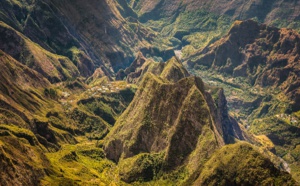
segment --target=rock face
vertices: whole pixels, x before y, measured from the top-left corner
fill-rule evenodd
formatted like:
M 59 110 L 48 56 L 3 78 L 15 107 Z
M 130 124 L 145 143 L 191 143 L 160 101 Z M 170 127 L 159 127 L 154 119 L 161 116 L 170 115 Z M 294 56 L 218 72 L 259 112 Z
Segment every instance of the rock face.
M 94 0 L 88 3 L 84 3 L 81 1 L 72 1 L 68 0 L 62 1 L 48 1 L 42 0 L 21 2 L 5 0 L 0 2 L 1 11 L 0 20 L 4 22 L 23 34 L 31 40 L 50 52 L 68 57 L 77 67 L 83 76 L 91 76 L 96 66 L 103 66 L 112 73 L 120 68 L 128 66 L 133 58 L 134 48 L 136 44 L 142 46 L 148 42 L 152 37 L 148 29 L 142 28 L 135 23 L 129 23 L 125 18 L 130 16 L 134 22 L 136 15 L 128 6 L 125 1 L 106 1 Z
M 203 22 L 185 25 L 185 20 L 191 20 L 187 11 L 199 12 L 207 25 L 202 29 L 215 29 L 215 23 L 209 19 L 212 14 L 228 15 L 233 19 L 253 17 L 252 11 L 272 7 L 258 16 L 258 20 L 267 21 L 278 2 L 254 1 L 247 4 L 241 1 L 215 1 L 209 2 L 189 0 L 185 1 L 174 1 L 94 0 L 87 1 L 76 0 L 1 0 L 0 7 L 0 185 L 96 185 L 121 184 L 139 181 L 152 181 L 156 178 L 163 180 L 165 175 L 174 174 L 175 180 L 188 185 L 220 182 L 226 184 L 256 184 L 261 181 L 268 184 L 294 182 L 289 176 L 275 169 L 271 163 L 247 145 L 237 145 L 228 147 L 228 151 L 221 148 L 238 140 L 250 139 L 235 120 L 229 115 L 223 89 L 206 85 L 200 78 L 191 76 L 177 57 L 173 57 L 175 48 L 179 50 L 190 38 L 181 41 L 186 33 L 198 29 Z M 244 23 L 238 22 L 232 29 L 226 38 L 210 48 L 205 48 L 198 59 L 197 65 L 201 65 L 201 57 L 208 59 L 213 58 L 213 66 L 206 59 L 202 64 L 216 69 L 220 72 L 240 76 L 249 75 L 255 85 L 265 86 L 270 81 L 287 92 L 295 102 L 295 108 L 299 99 L 298 82 L 298 71 L 294 71 L 285 78 L 288 67 L 298 61 L 298 35 L 289 30 L 271 28 L 249 21 Z M 172 14 L 178 15 L 183 10 L 179 30 L 168 27 L 161 33 L 157 31 L 175 20 Z M 269 53 L 245 53 L 249 49 L 262 47 L 264 51 L 271 47 L 264 39 L 274 46 Z M 252 55 L 267 59 L 259 68 Z M 173 19 L 166 22 L 140 23 L 167 17 Z M 219 52 L 230 57 L 225 63 L 214 54 Z M 294 3 L 295 10 L 287 20 L 296 20 L 298 3 Z M 160 63 L 146 58 L 142 55 L 151 56 L 158 60 L 162 59 L 168 62 Z M 236 51 L 243 49 L 238 56 L 226 50 L 227 46 Z M 240 162 L 244 165 L 253 162 L 256 162 L 241 172 Z M 252 177 L 253 167 L 258 168 L 254 172 L 262 177 Z M 240 181 L 245 176 L 255 182 Z M 114 75 L 118 70 L 117 79 L 126 81 L 113 81 Z M 276 54 L 278 58 L 269 60 L 270 54 Z M 157 35 L 167 36 L 162 42 Z M 133 56 L 137 51 L 141 51 L 134 61 Z M 244 58 L 248 66 L 238 62 Z M 203 9 L 209 10 L 211 14 L 203 13 Z M 239 178 L 230 183 L 236 174 Z M 268 73 L 271 68 L 279 71 Z M 289 85 L 292 80 L 296 80 L 296 84 Z M 269 77 L 260 76 L 261 71 Z M 281 2 L 287 6 L 291 2 Z M 227 44 L 222 48 L 222 41 Z M 237 155 L 237 162 L 232 156 Z M 205 173 L 212 172 L 212 177 Z M 227 172 L 226 168 L 233 170 Z
M 299 91 L 298 89 L 300 80 L 299 71 L 300 68 L 299 63 L 300 47 L 299 43 L 300 39 L 300 35 L 295 31 L 288 29 L 279 29 L 259 24 L 250 20 L 241 22 L 239 21 L 235 22 L 228 34 L 218 41 L 213 44 L 202 49 L 194 54 L 187 62 L 188 65 L 193 66 L 197 65 L 204 66 L 222 73 L 231 75 L 234 77 L 246 77 L 252 85 L 255 86 L 279 88 L 294 102 L 293 107 L 294 111 L 300 109 L 296 104 L 296 101 L 299 100 Z
M 189 159 L 192 158 L 192 153 L 203 153 L 205 149 L 210 148 L 214 149 L 232 141 L 233 137 L 241 140 L 245 139 L 241 130 L 234 120 L 228 116 L 226 101 L 221 89 L 215 90 L 216 94 L 215 99 L 207 92 L 201 79 L 196 77 L 186 77 L 182 76 L 178 81 L 176 78 L 167 79 L 171 76 L 165 75 L 158 76 L 148 72 L 144 76 L 139 88 L 133 100 L 124 113 L 120 116 L 112 130 L 105 139 L 104 147 L 107 158 L 117 162 L 132 158 L 140 158 L 141 154 L 148 153 L 152 157 L 153 154 L 163 154 L 161 162 L 164 162 L 164 169 L 174 169 L 184 164 L 186 165 Z M 173 72 L 165 74 L 177 74 L 180 69 L 176 68 L 178 64 L 175 62 L 168 62 L 162 70 L 163 71 Z M 123 178 L 128 181 L 138 177 L 128 176 L 131 178 Z M 208 152 L 203 158 L 207 157 L 210 153 Z M 199 145 L 208 142 L 204 146 Z

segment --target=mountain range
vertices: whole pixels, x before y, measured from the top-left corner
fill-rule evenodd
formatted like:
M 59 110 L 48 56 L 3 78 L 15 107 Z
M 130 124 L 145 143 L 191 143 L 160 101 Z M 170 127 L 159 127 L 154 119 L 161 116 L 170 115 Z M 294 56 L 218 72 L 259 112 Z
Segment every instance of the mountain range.
M 147 1 L 143 0 L 92 0 L 88 1 L 72 0 L 1 0 L 0 6 L 0 185 L 281 185 L 296 185 L 300 183 L 300 65 L 300 21 L 300 2 L 281 0 L 255 0 L 247 2 L 239 0 L 188 1 L 168 0 Z

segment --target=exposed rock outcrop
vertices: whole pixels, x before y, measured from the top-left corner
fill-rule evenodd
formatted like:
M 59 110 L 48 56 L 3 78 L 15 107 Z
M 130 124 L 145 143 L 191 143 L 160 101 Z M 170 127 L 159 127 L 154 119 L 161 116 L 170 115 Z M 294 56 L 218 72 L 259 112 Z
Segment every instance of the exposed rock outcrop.
M 213 44 L 202 49 L 194 54 L 186 63 L 193 68 L 196 64 L 210 68 L 222 73 L 231 75 L 234 77 L 244 77 L 248 79 L 249 83 L 255 86 L 279 88 L 294 102 L 293 106 L 293 110 L 300 110 L 295 101 L 300 98 L 299 97 L 297 92 L 299 92 L 298 88 L 300 84 L 300 62 L 299 56 L 300 54 L 300 36 L 296 31 L 289 29 L 279 29 L 255 22 L 251 20 L 246 21 L 236 21 L 226 36 Z

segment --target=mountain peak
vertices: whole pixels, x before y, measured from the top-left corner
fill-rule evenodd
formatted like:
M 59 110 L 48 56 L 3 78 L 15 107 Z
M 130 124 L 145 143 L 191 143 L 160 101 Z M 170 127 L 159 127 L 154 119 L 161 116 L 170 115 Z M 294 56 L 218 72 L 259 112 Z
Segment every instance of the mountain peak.
M 120 117 L 117 121 L 113 129 L 105 139 L 104 146 L 107 158 L 117 162 L 129 161 L 129 159 L 137 157 L 144 153 L 149 153 L 150 157 L 156 153 L 163 155 L 164 169 L 173 169 L 181 165 L 184 165 L 194 151 L 199 151 L 197 145 L 202 143 L 198 136 L 202 136 L 201 140 L 206 140 L 205 136 L 210 135 L 214 136 L 210 142 L 216 148 L 225 144 L 227 139 L 226 135 L 233 135 L 228 133 L 228 126 L 222 125 L 231 125 L 231 123 L 223 123 L 223 121 L 231 121 L 226 114 L 218 111 L 222 109 L 220 103 L 215 103 L 210 94 L 205 91 L 204 84 L 200 78 L 191 76 L 173 82 L 148 72 L 144 75 L 133 101 Z M 167 64 L 179 64 L 175 58 Z M 220 104 L 218 108 L 214 105 Z M 232 136 L 238 138 L 240 136 Z
M 140 185 L 295 185 L 293 178 L 280 170 L 286 170 L 299 180 L 299 168 L 300 74 L 300 36 L 297 31 L 281 27 L 299 28 L 300 4 L 292 0 L 256 0 L 252 1 L 236 0 L 232 1 L 226 0 L 94 0 L 90 1 L 74 0 L 0 0 L 0 158 L 1 166 L 0 185 L 124 185 L 128 184 Z M 276 28 L 266 24 L 274 25 L 282 28 Z

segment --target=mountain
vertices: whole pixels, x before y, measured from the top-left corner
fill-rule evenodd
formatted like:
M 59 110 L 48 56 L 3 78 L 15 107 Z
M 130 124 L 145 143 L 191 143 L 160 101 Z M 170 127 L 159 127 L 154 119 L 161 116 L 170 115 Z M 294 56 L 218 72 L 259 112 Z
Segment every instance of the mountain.
M 43 96 L 42 90 L 50 85 L 49 81 L 40 74 L 17 61 L 3 51 L 0 51 L 0 75 L 1 79 L 0 86 L 0 106 L 0 144 L 1 178 L 0 185 L 21 185 L 25 184 L 32 185 L 36 185 L 45 176 L 47 171 L 51 171 L 51 166 L 44 153 L 49 147 L 49 150 L 56 148 L 55 142 L 56 138 L 53 138 L 54 131 L 42 123 L 33 120 L 34 115 L 41 112 L 45 107 L 49 106 L 49 100 Z M 75 139 L 69 136 L 65 136 L 69 138 L 69 142 Z
M 32 70 L 13 59 L 12 57 L 0 50 L 1 74 L 0 72 L 1 80 L 1 110 L 3 111 L 2 120 L 9 122 L 24 128 L 30 129 L 29 122 L 30 115 L 31 115 L 36 111 L 42 109 L 43 105 L 46 100 L 42 98 L 40 90 L 46 88 L 51 84 L 44 77 L 35 71 Z M 11 116 L 15 115 L 15 119 Z M 25 121 L 27 122 L 25 126 Z
M 186 1 L 102 0 L 1 0 L 0 6 L 0 185 L 217 185 L 296 185 L 299 178 L 299 88 L 299 34 L 290 28 L 299 29 L 299 2 L 277 0 L 272 2 L 256 0 L 249 2 L 237 0 L 231 1 L 215 0 L 210 2 L 190 0 Z M 273 25 L 288 28 L 278 28 L 258 23 L 253 20 Z
M 225 96 L 222 89 L 215 87 L 206 86 L 199 77 L 185 77 L 183 74 L 180 79 L 176 81 L 170 81 L 165 77 L 160 76 L 147 72 L 144 76 L 141 82 L 133 100 L 118 120 L 108 135 L 104 140 L 103 147 L 107 158 L 117 162 L 120 169 L 120 178 L 124 181 L 130 183 L 138 181 L 151 181 L 155 184 L 160 184 L 164 183 L 161 175 L 169 172 L 178 176 L 174 181 L 167 184 L 184 184 L 207 185 L 208 183 L 214 185 L 214 180 L 222 185 L 226 185 L 230 183 L 243 184 L 256 184 L 253 182 L 269 184 L 276 184 L 283 183 L 289 185 L 293 184 L 293 181 L 289 182 L 290 178 L 287 173 L 280 173 L 270 161 L 257 152 L 247 143 L 236 144 L 232 146 L 227 146 L 228 143 L 235 143 L 236 140 L 247 140 L 251 141 L 251 137 L 243 131 L 234 119 L 228 114 Z M 225 164 L 226 168 L 233 172 L 229 173 L 222 172 L 223 163 L 210 165 L 221 157 L 225 159 L 219 160 L 225 162 L 232 157 L 232 161 L 237 162 L 233 157 L 241 159 L 247 164 L 253 161 L 253 167 L 260 167 L 261 170 L 253 170 L 253 176 L 247 176 L 250 181 L 243 180 L 243 174 L 240 182 L 234 175 L 242 174 L 239 169 L 248 172 L 248 166 L 235 167 L 232 163 Z M 215 166 L 212 172 L 217 171 L 216 176 L 207 177 L 207 167 L 212 168 L 210 167 Z M 172 63 L 173 68 L 177 66 L 178 60 Z M 162 71 L 164 71 L 171 66 L 167 64 Z M 261 176 L 257 179 L 251 179 L 258 175 Z M 221 152 L 217 151 L 222 147 Z M 223 153 L 226 155 L 221 155 L 218 153 Z M 228 158 L 225 153 L 229 153 Z M 230 168 L 231 164 L 234 168 Z
M 262 23 L 273 25 L 279 27 L 287 27 L 299 30 L 300 26 L 299 21 L 299 12 L 300 5 L 298 1 L 291 1 L 277 0 L 273 1 L 261 0 L 256 0 L 248 2 L 240 0 L 227 1 L 225 0 L 214 0 L 209 2 L 202 0 L 193 0 L 181 1 L 177 0 L 173 1 L 169 0 L 161 0 L 150 2 L 143 0 L 136 1 L 134 0 L 128 0 L 129 5 L 136 11 L 140 22 L 157 32 L 157 34 L 152 43 L 154 49 L 162 51 L 172 48 L 176 50 L 181 50 L 183 56 L 188 56 L 193 53 L 198 49 L 214 42 L 222 37 L 230 27 L 231 24 L 236 20 L 243 20 L 252 19 Z M 157 56 L 159 55 L 151 54 Z
M 250 20 L 242 22 L 236 21 L 226 36 L 217 42 L 195 53 L 187 62 L 191 66 L 197 65 L 206 66 L 219 72 L 230 75 L 234 77 L 244 77 L 248 80 L 250 84 L 254 86 L 278 88 L 285 93 L 292 102 L 291 111 L 296 111 L 300 109 L 297 103 L 300 99 L 299 94 L 300 77 L 296 75 L 299 74 L 299 51 L 300 46 L 299 44 L 300 36 L 296 31 L 287 29 L 278 29 L 273 27 L 269 27 L 265 25 L 260 25 L 253 21 Z
M 181 12 L 189 11 L 190 12 L 196 11 L 203 10 L 213 13 L 217 15 L 226 15 L 231 16 L 232 20 L 238 19 L 240 20 L 244 19 L 248 19 L 256 17 L 259 21 L 265 22 L 269 24 L 275 21 L 279 20 L 283 21 L 284 20 L 293 21 L 298 20 L 300 14 L 299 13 L 300 4 L 296 1 L 290 1 L 276 0 L 271 2 L 264 0 L 257 0 L 245 3 L 244 1 L 240 0 L 235 0 L 230 2 L 222 0 L 214 0 L 209 2 L 201 0 L 200 1 L 192 0 L 184 1 L 184 2 L 177 0 L 173 1 L 167 0 L 165 1 L 161 0 L 153 2 L 146 2 L 145 0 L 139 1 L 133 0 L 129 0 L 129 3 L 133 9 L 137 11 L 140 19 L 145 22 L 150 20 L 154 20 L 166 18 L 174 16 L 178 16 Z
M 299 143 L 299 84 L 299 33 L 291 29 L 284 28 L 280 29 L 249 20 L 247 21 L 236 21 L 226 35 L 221 39 L 212 44 L 200 49 L 184 62 L 191 68 L 196 69 L 195 73 L 203 77 L 213 85 L 223 86 L 227 92 L 227 96 L 230 108 L 235 111 L 236 117 L 244 126 L 257 135 L 266 135 L 274 145 L 272 151 L 292 164 L 292 167 L 297 167 L 299 158 L 290 158 L 290 152 L 293 154 L 297 151 Z M 292 174 L 298 175 L 297 168 L 292 168 Z
M 79 71 L 70 59 L 64 56 L 60 56 L 52 53 L 42 48 L 38 44 L 34 43 L 25 36 L 11 27 L 2 22 L 0 25 L 0 29 L 1 37 L 0 39 L 3 44 L 1 45 L 0 49 L 7 53 L 25 65 L 39 72 L 51 82 L 53 83 L 62 81 L 75 77 L 79 76 Z
M 112 73 L 122 67 L 126 67 L 131 62 L 135 48 L 139 45 L 147 45 L 147 40 L 151 40 L 151 33 L 145 28 L 141 28 L 136 23 L 127 21 L 125 16 L 136 18 L 136 13 L 124 10 L 130 10 L 125 3 L 120 3 L 116 1 L 95 1 L 88 3 L 82 3 L 82 1 L 49 1 L 45 0 L 29 1 L 24 2 L 4 0 L 0 3 L 1 11 L 0 20 L 9 25 L 45 49 L 53 53 L 66 56 L 75 64 L 83 76 L 89 76 L 97 67 L 102 66 L 106 68 Z
M 173 57 L 166 62 L 156 62 L 152 59 L 146 59 L 141 52 L 140 52 L 136 58 L 129 67 L 124 70 L 120 70 L 116 75 L 116 80 L 121 80 L 126 79 L 126 82 L 139 84 L 142 80 L 144 76 L 147 72 L 150 72 L 167 80 L 171 82 L 175 82 L 183 78 L 183 77 L 187 77 L 190 75 L 189 74 L 177 57 Z

